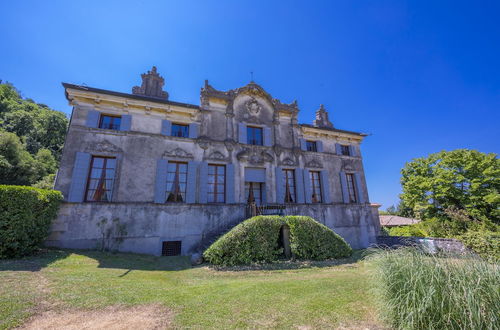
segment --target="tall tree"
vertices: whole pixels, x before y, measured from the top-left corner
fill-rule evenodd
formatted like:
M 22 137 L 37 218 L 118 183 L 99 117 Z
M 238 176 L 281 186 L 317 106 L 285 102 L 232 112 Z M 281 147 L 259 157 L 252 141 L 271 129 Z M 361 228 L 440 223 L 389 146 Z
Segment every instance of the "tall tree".
M 403 192 L 400 196 L 402 204 L 401 209 L 404 215 L 422 219 L 439 218 L 449 219 L 450 210 L 459 210 L 467 216 L 478 221 L 500 223 L 500 162 L 495 153 L 486 154 L 475 150 L 459 149 L 452 151 L 444 151 L 432 154 L 425 158 L 418 158 L 406 164 L 402 171 L 402 177 L 401 181 Z

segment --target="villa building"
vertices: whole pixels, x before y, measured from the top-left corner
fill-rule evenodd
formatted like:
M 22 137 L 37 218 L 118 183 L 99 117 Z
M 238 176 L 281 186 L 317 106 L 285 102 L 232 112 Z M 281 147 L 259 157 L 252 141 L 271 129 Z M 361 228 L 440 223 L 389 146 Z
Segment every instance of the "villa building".
M 168 93 L 163 90 L 164 80 L 154 68 L 142 76 L 142 85 L 134 87 L 131 94 L 63 83 L 66 96 L 73 109 L 55 188 L 64 194 L 64 202 L 46 245 L 73 248 L 94 248 L 100 244 L 107 244 L 123 251 L 161 255 L 189 254 L 200 249 L 206 241 L 247 218 L 249 203 L 256 203 L 259 214 L 275 208 L 287 214 L 308 215 L 334 230 L 355 248 L 364 248 L 375 242 L 379 227 L 377 208 L 370 203 L 363 169 L 360 144 L 366 135 L 334 128 L 323 105 L 318 109 L 313 124 L 299 124 L 297 118 L 299 110 L 297 102 L 285 104 L 272 97 L 254 81 L 243 87 L 227 91 L 216 90 L 206 80 L 200 95 L 200 105 L 170 101 Z

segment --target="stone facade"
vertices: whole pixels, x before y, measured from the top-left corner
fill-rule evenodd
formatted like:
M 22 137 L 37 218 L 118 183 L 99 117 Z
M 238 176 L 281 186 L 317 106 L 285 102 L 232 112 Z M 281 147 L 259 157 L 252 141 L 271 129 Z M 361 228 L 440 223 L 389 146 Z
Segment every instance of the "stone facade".
M 244 220 L 250 188 L 260 196 L 254 200 L 263 205 L 286 204 L 286 214 L 310 215 L 339 233 L 355 248 L 366 247 L 376 242 L 379 224 L 377 210 L 369 201 L 359 145 L 366 135 L 333 128 L 324 107 L 319 108 L 314 125 L 298 124 L 298 102 L 286 104 L 270 96 L 264 89 L 254 82 L 237 89 L 226 91 L 215 90 L 207 81 L 201 91 L 200 106 L 167 100 L 169 95 L 160 89 L 164 82 L 154 68 L 143 76 L 142 87 L 134 87 L 133 95 L 69 84 L 63 84 L 73 111 L 55 187 L 63 193 L 65 201 L 47 242 L 50 246 L 85 248 L 95 248 L 102 238 L 104 229 L 98 223 L 105 217 L 110 227 L 115 219 L 127 230 L 119 234 L 109 231 L 117 243 L 117 250 L 161 255 L 163 242 L 180 241 L 181 254 L 189 254 L 199 249 L 203 240 Z M 106 159 L 112 170 L 106 171 L 99 169 L 101 159 Z M 212 170 L 218 169 L 223 173 L 215 184 Z M 172 196 L 180 196 L 181 202 L 170 202 Z

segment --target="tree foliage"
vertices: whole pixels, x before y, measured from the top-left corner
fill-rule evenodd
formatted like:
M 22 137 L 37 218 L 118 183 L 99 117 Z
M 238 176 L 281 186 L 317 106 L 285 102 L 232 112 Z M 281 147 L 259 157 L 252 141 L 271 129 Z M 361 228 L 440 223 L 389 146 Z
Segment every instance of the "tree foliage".
M 472 226 L 483 225 L 500 224 L 500 163 L 495 153 L 486 154 L 475 150 L 459 149 L 452 151 L 444 151 L 432 154 L 425 158 L 418 158 L 406 164 L 402 171 L 402 178 L 401 211 L 404 216 L 412 217 L 436 222 L 440 224 L 444 221 L 451 221 L 450 225 L 463 226 L 456 231 L 463 232 Z
M 45 183 L 50 181 L 49 175 L 53 175 L 56 171 L 61 154 L 68 122 L 65 114 L 51 109 L 43 104 L 37 104 L 32 100 L 23 98 L 13 85 L 0 82 L 0 184 L 31 185 L 43 179 Z

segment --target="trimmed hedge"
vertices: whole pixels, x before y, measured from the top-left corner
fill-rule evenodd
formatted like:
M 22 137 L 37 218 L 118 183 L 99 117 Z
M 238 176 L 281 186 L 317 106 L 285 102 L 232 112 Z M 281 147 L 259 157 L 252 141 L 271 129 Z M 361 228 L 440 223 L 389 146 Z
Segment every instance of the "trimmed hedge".
M 49 233 L 49 228 L 52 221 L 56 217 L 59 206 L 62 199 L 62 194 L 58 191 L 33 188 L 34 187 L 18 186 L 0 185 L 0 258 L 10 258 L 28 255 L 38 248 L 41 243 L 46 239 Z
M 216 265 L 229 266 L 277 261 L 283 254 L 283 249 L 280 245 L 280 232 L 283 225 L 287 225 L 290 229 L 290 242 L 293 258 L 298 259 L 321 260 L 351 256 L 352 249 L 342 238 L 327 227 L 307 216 L 289 216 L 285 217 L 275 216 L 257 216 L 246 220 L 221 237 L 206 250 L 203 255 L 206 261 Z
M 284 218 L 290 229 L 290 238 L 292 254 L 296 259 L 319 260 L 334 259 L 338 258 L 349 257 L 352 253 L 352 249 L 344 239 L 329 228 L 310 217 L 304 216 L 288 216 Z

